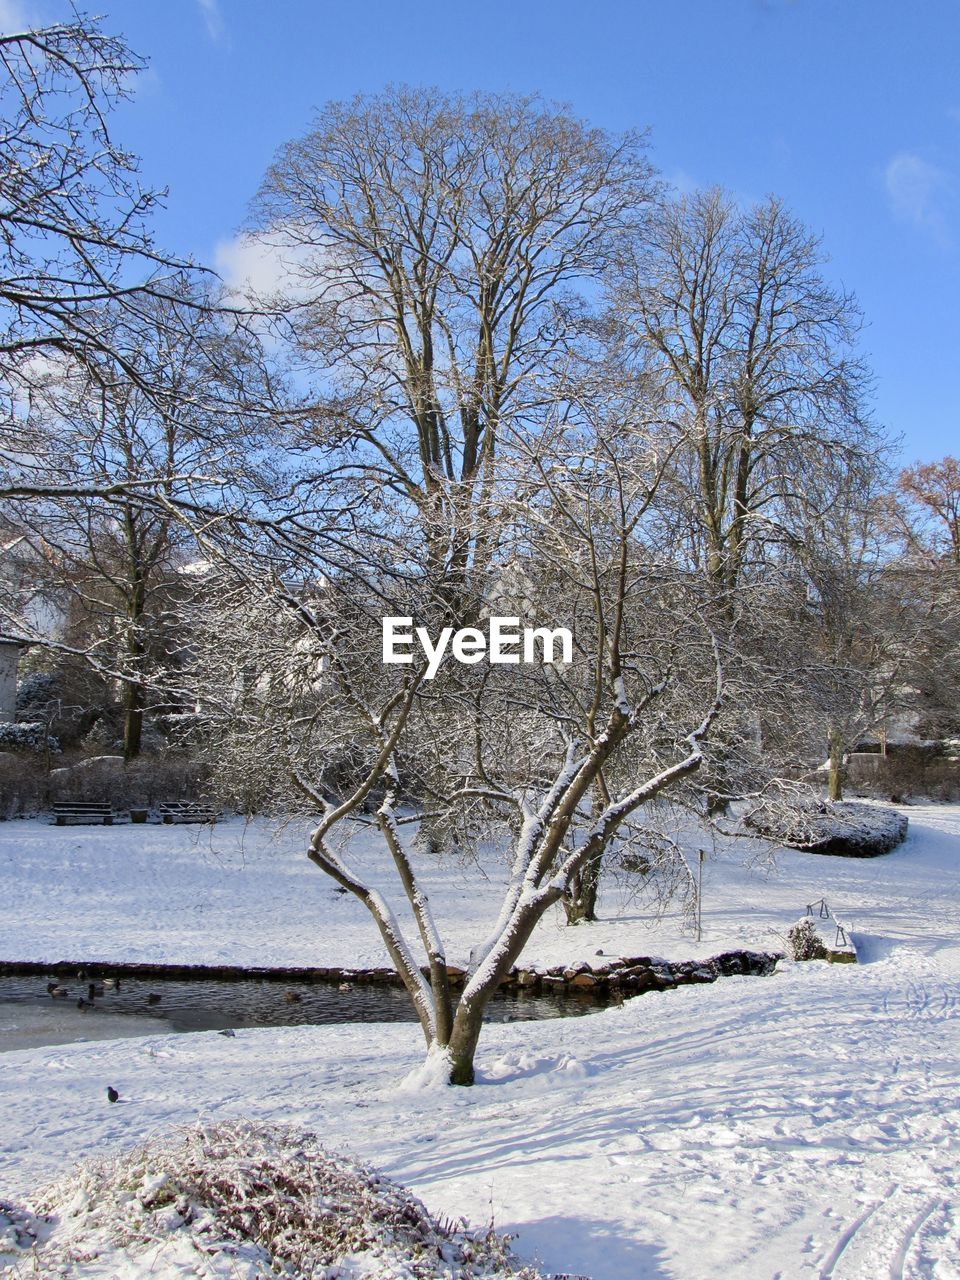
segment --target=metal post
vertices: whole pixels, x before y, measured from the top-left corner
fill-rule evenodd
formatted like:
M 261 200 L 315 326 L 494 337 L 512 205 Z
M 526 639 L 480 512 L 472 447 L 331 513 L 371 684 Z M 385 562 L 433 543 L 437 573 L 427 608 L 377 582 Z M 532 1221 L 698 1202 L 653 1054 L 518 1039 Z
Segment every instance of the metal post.
M 697 851 L 699 856 L 698 875 L 697 919 L 697 942 L 701 942 L 702 930 L 702 888 L 703 866 L 705 858 L 705 852 L 702 848 Z

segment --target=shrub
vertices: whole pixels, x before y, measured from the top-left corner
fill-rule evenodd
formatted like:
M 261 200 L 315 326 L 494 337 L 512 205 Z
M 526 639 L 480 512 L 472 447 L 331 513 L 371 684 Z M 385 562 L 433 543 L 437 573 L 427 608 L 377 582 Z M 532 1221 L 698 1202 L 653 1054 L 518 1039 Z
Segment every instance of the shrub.
M 183 1256 L 194 1255 L 200 1275 L 296 1276 L 303 1280 L 324 1280 L 337 1275 L 403 1276 L 423 1280 L 540 1280 L 540 1273 L 512 1258 L 506 1237 L 436 1220 L 412 1194 L 373 1169 L 326 1151 L 312 1134 L 240 1121 L 179 1131 L 171 1138 L 154 1138 L 128 1154 L 87 1162 L 40 1196 L 36 1207 L 54 1227 L 38 1222 L 36 1228 L 10 1205 L 18 1244 L 41 1272 L 72 1274 L 72 1261 L 94 1257 L 103 1274 L 116 1274 L 110 1254 L 122 1250 L 124 1274 L 172 1274 L 183 1270 Z
M 826 958 L 827 950 L 812 920 L 808 917 L 801 917 L 787 932 L 787 943 L 790 956 L 796 961 L 803 961 Z
M 56 675 L 48 672 L 30 672 L 17 683 L 17 713 L 25 718 L 44 711 L 48 705 L 59 698 L 59 681 Z
M 879 799 L 889 799 L 898 803 L 909 797 L 925 798 L 937 801 L 960 801 L 960 766 L 954 741 L 947 739 L 941 745 L 941 753 L 937 754 L 930 750 L 902 750 L 884 757 L 874 756 L 853 756 L 848 773 L 850 787 L 860 794 Z
M 44 760 L 33 754 L 28 755 L 7 753 L 0 753 L 0 821 L 34 814 L 44 807 L 47 785 L 47 773 Z
M 39 754 L 48 751 L 55 753 L 60 753 L 60 744 L 54 737 L 47 735 L 45 724 L 38 722 L 15 723 L 11 722 L 0 722 L 0 751 L 27 751 Z
M 833 802 L 808 799 L 793 802 L 761 805 L 745 815 L 746 827 L 786 846 L 821 855 L 855 857 L 873 857 L 889 853 L 905 839 L 908 828 L 908 819 L 892 809 L 852 802 Z
M 134 807 L 152 807 L 164 801 L 195 801 L 207 799 L 205 768 L 190 759 L 174 756 L 143 756 L 125 765 L 120 755 L 105 755 L 92 757 L 51 772 L 51 797 L 54 801 L 71 799 L 112 804 L 118 810 Z

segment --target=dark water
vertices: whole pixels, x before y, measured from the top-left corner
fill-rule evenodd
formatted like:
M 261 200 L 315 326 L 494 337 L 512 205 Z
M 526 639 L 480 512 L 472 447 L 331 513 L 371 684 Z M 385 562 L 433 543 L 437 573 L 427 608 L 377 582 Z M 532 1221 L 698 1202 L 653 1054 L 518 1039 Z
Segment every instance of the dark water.
M 294 984 L 256 979 L 223 981 L 210 980 L 124 979 L 90 998 L 87 982 L 42 975 L 0 977 L 0 1051 L 23 1047 L 171 1031 L 186 1032 L 272 1026 L 315 1025 L 350 1022 L 415 1021 L 411 1003 L 405 990 L 383 985 L 325 982 Z M 487 1020 L 500 1022 L 578 1016 L 604 1006 L 595 996 L 561 992 L 535 996 L 517 992 L 498 994 L 488 1007 Z M 51 996 L 46 989 L 49 982 L 67 991 L 66 996 Z

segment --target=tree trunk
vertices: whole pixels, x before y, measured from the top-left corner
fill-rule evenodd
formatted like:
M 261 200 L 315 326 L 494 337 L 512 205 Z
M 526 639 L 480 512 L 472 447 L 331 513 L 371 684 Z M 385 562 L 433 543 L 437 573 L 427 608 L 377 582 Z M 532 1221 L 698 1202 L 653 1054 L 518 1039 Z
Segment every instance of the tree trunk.
M 596 910 L 603 867 L 603 851 L 600 850 L 586 861 L 578 873 L 574 876 L 568 889 L 562 899 L 568 926 L 597 921 Z M 610 802 L 610 796 L 602 770 L 598 775 L 594 784 L 592 798 L 593 812 L 602 812 Z
M 830 801 L 841 801 L 843 797 L 844 770 L 843 765 L 843 745 L 840 732 L 832 726 L 829 732 L 829 758 L 828 797 Z
M 485 969 L 482 981 L 470 980 L 456 1008 L 451 1034 L 446 1048 L 450 1059 L 450 1084 L 471 1086 L 475 1080 L 474 1059 L 483 1023 L 483 1014 L 489 1002 L 525 947 L 534 928 L 549 907 L 560 899 L 562 891 L 554 886 L 540 892 L 539 900 L 517 911 L 513 922 L 503 936 L 504 945 L 500 947 L 496 962 Z
M 567 894 L 564 895 L 563 902 L 567 924 L 574 925 L 584 922 L 595 922 L 602 863 L 602 853 L 587 861 L 579 874 L 575 877 Z
M 452 1033 L 446 1047 L 450 1060 L 450 1084 L 462 1086 L 472 1086 L 475 1081 L 474 1059 L 482 1027 L 484 1010 L 489 999 L 481 994 L 468 1000 L 461 1000 L 456 1012 Z
M 131 676 L 123 685 L 124 761 L 129 762 L 137 757 L 141 752 L 145 694 L 145 689 L 141 678 L 145 648 L 140 630 L 146 604 L 146 586 L 138 570 L 128 601 L 128 620 L 126 636 L 126 650 Z
M 125 763 L 133 760 L 140 754 L 142 742 L 143 714 L 143 690 L 141 685 L 129 681 L 124 684 L 123 699 L 123 745 Z

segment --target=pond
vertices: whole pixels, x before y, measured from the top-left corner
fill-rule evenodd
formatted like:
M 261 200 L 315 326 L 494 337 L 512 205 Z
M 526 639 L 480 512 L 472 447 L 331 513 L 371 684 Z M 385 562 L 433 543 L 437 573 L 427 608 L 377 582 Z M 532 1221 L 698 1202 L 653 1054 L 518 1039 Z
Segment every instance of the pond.
M 90 984 L 86 979 L 39 972 L 26 975 L 0 976 L 0 1052 L 29 1047 L 160 1033 L 355 1022 L 414 1021 L 413 1007 L 405 990 L 388 985 L 330 981 L 296 982 L 258 978 L 222 980 L 210 979 L 122 978 L 114 985 Z M 607 1006 L 612 997 L 586 992 L 560 990 L 533 995 L 521 991 L 499 992 L 488 1006 L 487 1021 L 502 1022 L 576 1016 Z

